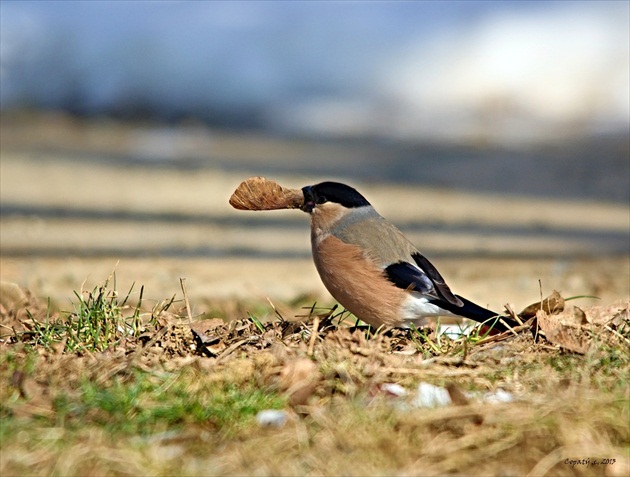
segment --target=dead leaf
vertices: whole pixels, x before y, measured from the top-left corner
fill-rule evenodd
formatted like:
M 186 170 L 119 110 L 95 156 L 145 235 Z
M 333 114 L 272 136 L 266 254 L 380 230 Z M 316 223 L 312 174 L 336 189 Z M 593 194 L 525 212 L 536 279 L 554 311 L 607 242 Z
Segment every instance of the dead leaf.
M 621 321 L 630 319 L 629 309 L 627 305 L 613 304 L 614 305 L 602 306 L 595 306 L 587 307 L 586 310 L 587 319 L 590 324 L 601 325 L 612 323 L 616 325 L 620 324 Z
M 541 309 L 536 314 L 538 325 L 548 341 L 553 344 L 561 347 L 573 352 L 584 354 L 590 349 L 591 340 L 587 336 L 581 333 L 581 329 L 568 326 L 562 323 L 557 315 L 550 315 Z
M 219 318 L 210 319 L 194 322 L 189 325 L 194 337 L 199 340 L 200 343 L 207 346 L 214 344 L 220 341 L 220 333 L 215 333 L 214 330 L 225 325 L 225 322 Z
M 624 325 L 630 325 L 630 309 L 626 308 L 627 309 L 621 310 L 615 314 L 611 320 L 610 319 L 610 324 L 616 328 L 618 328 Z
M 524 320 L 537 316 L 537 311 L 542 310 L 551 315 L 557 314 L 563 311 L 565 306 L 565 301 L 559 293 L 555 289 L 551 294 L 541 302 L 534 303 L 528 306 L 519 313 L 520 318 Z
M 453 404 L 460 406 L 469 405 L 469 400 L 457 385 L 451 382 L 446 385 L 446 388 Z
M 299 358 L 287 363 L 281 372 L 279 384 L 281 389 L 289 396 L 289 401 L 293 406 L 306 404 L 309 398 L 314 392 L 321 377 L 316 364 L 309 359 L 303 358 Z
M 18 388 L 22 401 L 10 404 L 12 412 L 15 417 L 52 416 L 54 412 L 52 401 L 45 387 L 36 382 L 36 380 L 20 371 L 15 371 L 12 376 L 11 381 L 12 385 Z
M 17 284 L 10 282 L 2 281 L 0 284 L 0 305 L 8 311 L 24 306 L 28 302 L 28 298 L 26 294 Z
M 580 308 L 576 306 L 573 309 L 573 314 L 574 322 L 579 325 L 583 325 L 588 323 L 588 321 L 586 313 Z

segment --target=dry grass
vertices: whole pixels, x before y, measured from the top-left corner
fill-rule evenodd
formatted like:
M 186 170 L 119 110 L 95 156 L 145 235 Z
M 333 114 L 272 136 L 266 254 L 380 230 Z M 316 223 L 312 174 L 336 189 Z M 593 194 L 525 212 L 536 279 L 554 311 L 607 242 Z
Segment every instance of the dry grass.
M 1 475 L 299 475 L 627 475 L 630 470 L 629 352 L 630 322 L 627 303 L 585 308 L 582 315 L 571 308 L 560 315 L 549 315 L 547 325 L 536 338 L 527 330 L 492 341 L 438 342 L 435 334 L 386 329 L 372 333 L 333 313 L 328 310 L 302 309 L 303 302 L 279 316 L 269 304 L 235 305 L 189 321 L 182 302 L 166 300 L 148 310 L 138 306 L 139 294 L 120 295 L 109 285 L 79 294 L 77 305 L 71 313 L 50 310 L 46 303 L 15 289 L 13 302 L 2 302 L 0 358 Z M 112 334 L 98 347 L 69 347 L 71 333 L 85 306 L 107 308 L 122 330 Z M 454 395 L 473 394 L 454 405 L 438 408 L 414 407 L 412 397 L 420 381 L 449 388 Z M 290 417 L 282 428 L 260 428 L 254 419 L 257 412 L 264 409 L 285 409 Z M 511 393 L 515 401 L 495 405 L 474 397 L 501 389 Z M 395 397 L 384 390 L 384 383 L 400 383 L 409 396 Z M 614 464 L 592 465 L 596 459 L 614 459 Z M 287 321 L 281 316 L 303 315 L 302 321 Z M 57 334 L 41 335 L 55 325 Z M 570 349 L 579 338 L 580 353 Z M 92 322 L 108 319 L 93 313 Z M 125 328 L 130 319 L 137 327 Z

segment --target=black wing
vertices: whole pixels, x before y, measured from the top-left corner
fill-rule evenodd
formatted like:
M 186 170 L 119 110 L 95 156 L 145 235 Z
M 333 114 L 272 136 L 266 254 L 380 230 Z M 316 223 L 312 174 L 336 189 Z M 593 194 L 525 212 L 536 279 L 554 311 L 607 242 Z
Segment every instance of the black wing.
M 435 298 L 446 302 L 459 308 L 464 305 L 461 299 L 453 294 L 441 275 L 437 270 L 425 257 L 418 253 L 414 253 L 412 256 L 418 267 L 408 262 L 399 262 L 388 266 L 385 270 L 386 275 L 390 281 L 400 288 L 412 290 Z
M 431 262 L 418 252 L 412 254 L 412 257 L 422 271 L 423 270 L 433 283 L 440 297 L 449 303 L 460 307 L 464 305 L 462 301 L 458 296 L 454 295 L 447 284 L 446 284 L 444 279 Z
M 399 262 L 385 267 L 385 272 L 388 279 L 398 287 L 403 289 L 416 291 L 423 294 L 430 296 L 438 297 L 433 283 L 426 274 L 415 266 L 407 262 Z
M 419 267 L 407 262 L 399 262 L 388 266 L 385 270 L 387 278 L 399 288 L 416 291 L 427 295 L 429 302 L 455 314 L 471 319 L 478 322 L 491 324 L 491 320 L 498 316 L 513 327 L 519 325 L 509 317 L 501 316 L 497 313 L 476 304 L 458 295 L 454 295 L 438 271 L 425 257 L 418 253 L 412 255 Z M 508 330 L 500 321 L 493 326 L 498 330 L 503 331 Z

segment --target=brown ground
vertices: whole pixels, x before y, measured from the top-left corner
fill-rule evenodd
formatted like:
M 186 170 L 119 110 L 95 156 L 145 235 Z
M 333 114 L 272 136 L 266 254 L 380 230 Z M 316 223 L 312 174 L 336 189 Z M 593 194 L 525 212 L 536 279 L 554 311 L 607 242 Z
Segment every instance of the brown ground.
M 64 301 L 87 279 L 87 286 L 103 281 L 115 267 L 122 288 L 134 282 L 145 285 L 149 297 L 159 299 L 179 292 L 179 277 L 186 277 L 189 290 L 197 303 L 230 298 L 287 300 L 305 294 L 331 301 L 319 281 L 309 257 L 308 216 L 298 211 L 243 212 L 232 209 L 226 201 L 240 181 L 269 167 L 269 156 L 277 155 L 280 164 L 311 160 L 313 155 L 338 153 L 350 161 L 357 152 L 346 147 L 274 140 L 245 135 L 240 142 L 235 135 L 178 133 L 104 123 L 81 123 L 53 117 L 35 124 L 3 120 L 0 174 L 1 225 L 0 232 L 0 279 L 16 282 L 38 294 Z M 395 222 L 438 267 L 458 293 L 498 309 L 507 301 L 522 307 L 540 297 L 539 280 L 544 294 L 556 288 L 566 295 L 597 295 L 605 302 L 628 297 L 630 282 L 628 246 L 630 211 L 627 205 L 593 200 L 562 200 L 385 184 L 354 183 L 384 216 Z M 288 187 L 297 187 L 330 177 L 282 173 L 282 167 L 272 177 Z M 169 154 L 182 161 L 182 166 L 138 164 L 138 157 L 149 163 L 155 156 Z M 204 167 L 187 167 L 186 157 L 205 153 Z M 224 168 L 227 157 L 231 169 Z
M 45 304 L 30 296 L 27 304 L 30 314 L 10 306 L 2 308 L 0 354 L 0 412 L 6 423 L 0 457 L 1 475 L 157 475 L 458 475 L 623 476 L 630 470 L 627 379 L 630 320 L 626 303 L 577 309 L 570 307 L 560 314 L 537 313 L 538 326 L 535 336 L 524 326 L 507 333 L 478 340 L 444 340 L 412 330 L 384 329 L 370 336 L 365 328 L 353 329 L 320 309 L 314 315 L 301 309 L 302 322 L 274 321 L 201 319 L 190 322 L 176 305 L 167 311 L 163 304 L 140 314 L 144 326 L 133 336 L 116 331 L 99 351 L 89 351 L 78 327 L 47 342 L 42 341 L 33 319 L 42 327 L 58 316 L 47 316 Z M 444 407 L 418 404 L 418 383 L 437 385 L 453 403 Z M 287 424 L 267 427 L 256 424 L 253 413 L 270 405 L 286 412 Z M 77 315 L 57 321 L 57 326 L 71 326 Z M 243 316 L 243 310 L 223 310 L 226 317 Z M 490 402 L 498 394 L 510 396 L 510 402 Z M 126 306 L 125 316 L 134 310 Z

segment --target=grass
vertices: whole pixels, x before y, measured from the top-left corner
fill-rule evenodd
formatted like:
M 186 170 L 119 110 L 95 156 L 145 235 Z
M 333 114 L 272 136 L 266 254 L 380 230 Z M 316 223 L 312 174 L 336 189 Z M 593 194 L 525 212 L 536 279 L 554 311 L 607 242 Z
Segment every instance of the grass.
M 300 300 L 291 305 L 304 323 L 287 321 L 273 305 L 237 306 L 213 312 L 226 322 L 197 321 L 191 326 L 184 310 L 173 310 L 180 302 L 165 300 L 151 309 L 143 309 L 142 292 L 117 295 L 114 277 L 89 292 L 77 293 L 72 312 L 53 311 L 49 305 L 30 301 L 27 312 L 17 310 L 2 317 L 4 334 L 0 346 L 0 475 L 299 475 L 626 475 L 630 465 L 629 355 L 627 314 L 612 328 L 589 328 L 594 345 L 584 354 L 572 353 L 525 333 L 490 342 L 479 336 L 450 340 L 422 330 L 367 330 L 359 327 L 342 311 L 318 307 Z M 512 394 L 514 402 L 492 405 L 473 397 L 467 403 L 432 409 L 413 407 L 410 399 L 421 381 L 478 395 L 502 389 Z M 260 428 L 254 416 L 263 409 L 284 409 L 290 417 L 282 428 Z M 408 397 L 393 397 L 381 391 L 383 383 L 396 383 L 407 389 Z M 595 466 L 593 460 L 614 459 L 615 463 Z M 318 314 L 320 327 L 314 332 L 311 321 Z M 582 459 L 590 459 L 591 464 L 569 464 Z
M 140 316 L 143 296 L 143 287 L 141 288 L 136 304 L 132 306 L 128 304 L 133 290 L 133 285 L 123 298 L 119 297 L 116 287 L 116 278 L 114 274 L 102 284 L 98 285 L 91 291 L 74 292 L 77 299 L 72 312 L 64 312 L 55 318 L 51 317 L 51 309 L 49 301 L 45 318 L 42 320 L 33 316 L 30 311 L 26 310 L 33 325 L 33 346 L 41 346 L 49 350 L 58 345 L 62 345 L 64 351 L 81 353 L 104 351 L 110 347 L 115 347 L 123 340 L 129 337 L 136 339 L 143 330 L 143 324 Z M 114 282 L 109 288 L 110 279 Z
M 62 421 L 65 428 L 75 430 L 84 426 L 86 422 L 103 427 L 112 434 L 135 435 L 147 435 L 167 429 L 181 429 L 189 425 L 205 426 L 211 429 L 218 429 L 226 435 L 233 434 L 249 422 L 261 409 L 280 408 L 286 403 L 284 399 L 271 392 L 265 392 L 245 383 L 213 383 L 200 380 L 199 372 L 183 368 L 179 371 L 158 375 L 137 371 L 127 376 L 116 376 L 103 384 L 81 376 L 75 388 L 69 389 L 59 385 L 50 405 L 54 411 L 54 419 L 46 415 L 39 417 L 40 421 L 51 427 Z M 190 382 L 201 382 L 200 386 L 193 388 Z

